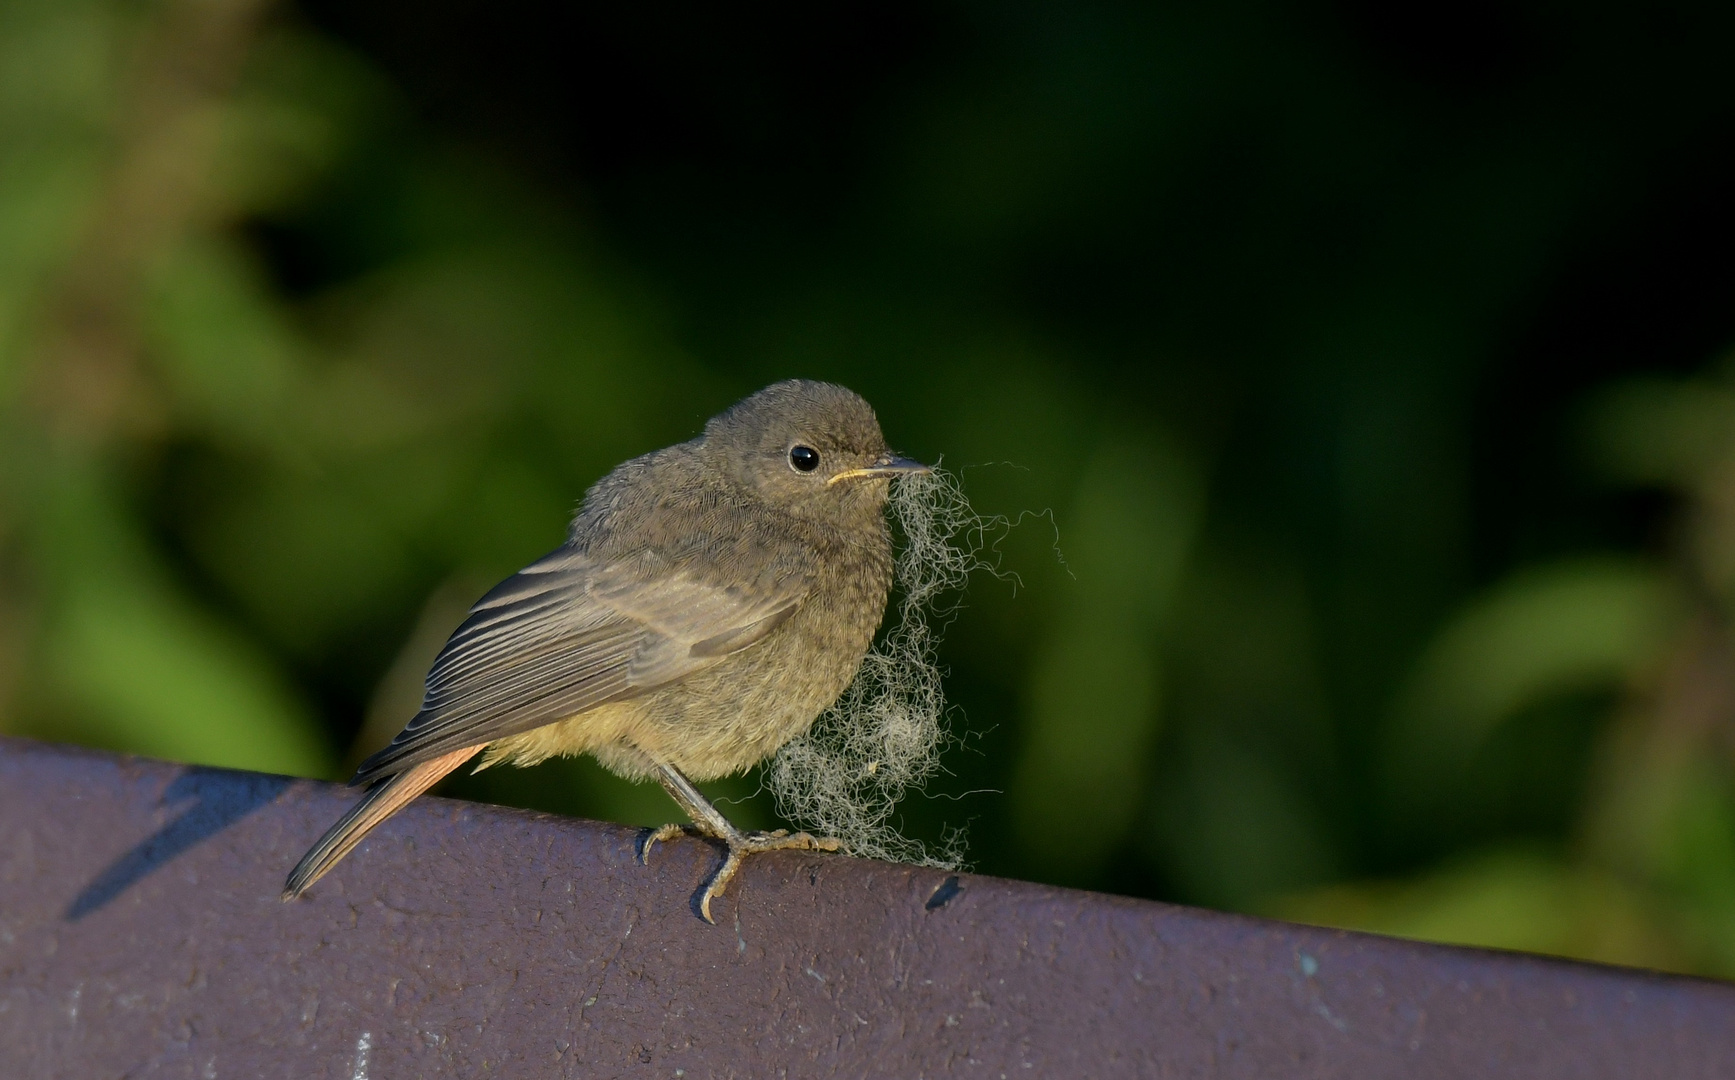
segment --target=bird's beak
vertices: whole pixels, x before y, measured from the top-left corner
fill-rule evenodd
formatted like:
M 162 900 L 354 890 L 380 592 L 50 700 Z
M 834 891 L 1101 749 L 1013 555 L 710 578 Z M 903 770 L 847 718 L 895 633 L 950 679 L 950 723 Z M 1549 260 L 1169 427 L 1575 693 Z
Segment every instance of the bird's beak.
M 842 471 L 833 476 L 827 481 L 828 486 L 847 479 L 866 478 L 888 478 L 900 475 L 913 474 L 926 474 L 932 471 L 930 467 L 917 461 L 891 453 L 883 455 L 870 466 Z

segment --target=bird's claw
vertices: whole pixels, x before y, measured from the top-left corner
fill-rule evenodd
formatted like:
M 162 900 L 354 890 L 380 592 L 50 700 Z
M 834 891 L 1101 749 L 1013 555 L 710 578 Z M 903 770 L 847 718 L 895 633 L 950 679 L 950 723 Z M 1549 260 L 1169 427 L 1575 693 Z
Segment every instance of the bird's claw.
M 666 824 L 648 833 L 641 842 L 639 853 L 640 865 L 648 865 L 651 850 L 653 846 L 689 834 L 698 834 L 698 830 L 689 825 L 675 824 Z

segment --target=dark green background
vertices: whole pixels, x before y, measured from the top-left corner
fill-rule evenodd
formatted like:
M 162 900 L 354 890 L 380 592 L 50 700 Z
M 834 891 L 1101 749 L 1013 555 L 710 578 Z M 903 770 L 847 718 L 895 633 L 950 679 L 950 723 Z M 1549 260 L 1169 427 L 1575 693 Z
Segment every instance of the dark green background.
M 556 543 L 582 490 L 620 459 L 693 435 L 708 415 L 768 381 L 795 375 L 841 380 L 872 400 L 894 446 L 958 471 L 978 509 L 1017 521 L 993 551 L 1013 580 L 976 576 L 943 645 L 958 734 L 947 776 L 905 807 L 918 836 L 965 824 L 978 870 L 1415 934 L 1718 972 L 1734 972 L 1735 827 L 1723 704 L 1642 784 L 1621 771 L 1669 728 L 1669 670 L 1725 662 L 1716 511 L 1728 418 L 1715 361 L 1735 336 L 1735 8 L 1713 4 L 754 5 L 310 2 L 240 20 L 212 47 L 194 5 L 43 1 L 1 15 L 0 212 L 7 458 L 0 508 L 0 723 L 10 730 L 199 760 L 334 776 L 408 716 L 421 668 L 470 598 Z M 454 793 L 650 824 L 673 808 L 580 762 L 456 781 Z M 128 202 L 127 165 L 161 143 L 189 176 Z M 771 813 L 750 778 L 723 786 L 745 822 Z M 1640 787 L 1661 818 L 1623 848 Z

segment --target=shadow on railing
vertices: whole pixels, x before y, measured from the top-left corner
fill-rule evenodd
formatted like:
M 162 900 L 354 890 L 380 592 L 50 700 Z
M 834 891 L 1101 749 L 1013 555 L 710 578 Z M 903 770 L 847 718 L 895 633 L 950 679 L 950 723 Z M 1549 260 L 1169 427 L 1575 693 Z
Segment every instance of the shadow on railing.
M 75 922 L 102 908 L 130 886 L 184 852 L 276 799 L 291 783 L 290 778 L 266 775 L 250 775 L 194 767 L 185 769 L 167 788 L 160 799 L 161 806 L 175 806 L 192 799 L 192 805 L 111 863 L 75 897 L 66 910 L 65 918 Z

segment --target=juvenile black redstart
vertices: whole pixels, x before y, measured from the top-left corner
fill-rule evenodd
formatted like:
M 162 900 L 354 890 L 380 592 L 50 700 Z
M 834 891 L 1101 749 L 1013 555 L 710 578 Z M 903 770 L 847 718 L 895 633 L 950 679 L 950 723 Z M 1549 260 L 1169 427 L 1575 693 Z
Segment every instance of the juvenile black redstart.
M 373 828 L 455 768 L 486 750 L 482 763 L 535 764 L 553 756 L 588 753 L 623 778 L 655 777 L 702 834 L 724 842 L 729 854 L 698 897 L 704 919 L 748 853 L 785 848 L 836 850 L 838 841 L 808 835 L 738 831 L 693 783 L 744 771 L 805 731 L 850 683 L 883 617 L 892 574 L 892 543 L 885 511 L 891 478 L 927 467 L 889 452 L 872 407 L 843 386 L 794 379 L 769 386 L 708 421 L 701 437 L 623 463 L 588 490 L 563 546 L 502 582 L 479 600 L 443 648 L 426 677 L 422 708 L 390 745 L 361 764 L 351 783 L 370 789 L 309 851 L 290 874 L 282 898 L 292 900 L 333 867 Z M 685 827 L 669 824 L 651 834 L 641 851 L 681 833 Z

